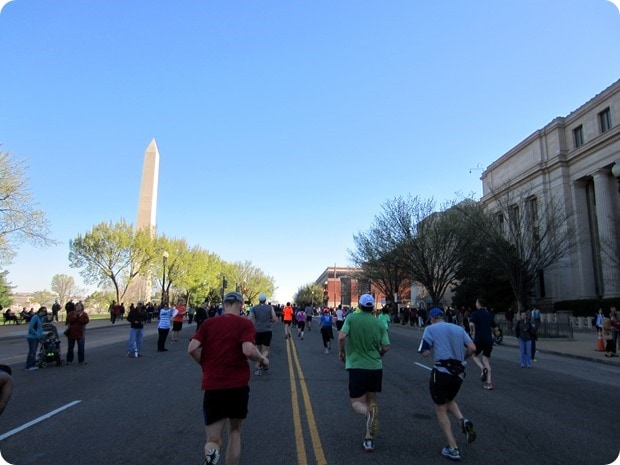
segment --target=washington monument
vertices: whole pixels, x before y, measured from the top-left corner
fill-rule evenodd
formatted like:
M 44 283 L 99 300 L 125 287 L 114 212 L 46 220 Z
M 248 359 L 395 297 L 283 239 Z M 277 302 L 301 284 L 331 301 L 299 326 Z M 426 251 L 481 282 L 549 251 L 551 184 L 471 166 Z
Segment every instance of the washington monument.
M 159 169 L 159 153 L 155 139 L 152 139 L 145 152 L 141 183 L 139 195 L 137 219 L 136 224 L 136 231 L 147 229 L 150 233 L 152 237 L 155 234 L 156 222 L 157 200 Z M 136 282 L 137 300 L 141 300 L 145 301 L 150 300 L 152 287 L 152 278 L 150 272 L 146 275 L 139 276 Z
M 159 153 L 155 139 L 152 139 L 145 152 L 141 184 L 139 195 L 139 199 L 136 226 L 136 230 L 147 228 L 153 233 L 155 232 L 156 222 L 157 199 L 159 168 Z

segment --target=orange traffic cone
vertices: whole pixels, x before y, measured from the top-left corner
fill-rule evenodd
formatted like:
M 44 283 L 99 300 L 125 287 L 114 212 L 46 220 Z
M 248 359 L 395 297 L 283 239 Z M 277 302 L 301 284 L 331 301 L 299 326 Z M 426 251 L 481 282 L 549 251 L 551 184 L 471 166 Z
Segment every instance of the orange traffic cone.
M 605 351 L 605 346 L 603 341 L 602 334 L 601 332 L 598 332 L 597 346 L 596 351 L 601 351 L 601 352 Z

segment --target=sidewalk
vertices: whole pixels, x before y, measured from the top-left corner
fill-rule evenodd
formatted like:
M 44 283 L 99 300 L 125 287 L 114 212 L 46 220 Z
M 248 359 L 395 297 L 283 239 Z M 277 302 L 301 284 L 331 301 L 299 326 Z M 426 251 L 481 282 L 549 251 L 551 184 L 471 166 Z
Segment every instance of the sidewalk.
M 593 329 L 575 329 L 573 333 L 573 338 L 539 338 L 536 343 L 536 351 L 542 354 L 546 353 L 551 354 L 585 360 L 620 367 L 620 357 L 605 357 L 605 352 L 596 351 L 597 345 L 597 332 Z M 505 334 L 502 343 L 503 346 L 518 348 L 518 343 L 516 338 Z M 419 332 L 423 331 L 423 328 L 399 325 L 401 327 L 406 327 Z
M 0 325 L 0 341 L 5 340 L 18 339 L 25 338 L 28 328 L 28 323 L 16 324 L 8 324 Z M 99 329 L 106 327 L 119 326 L 124 327 L 129 325 L 126 319 L 121 320 L 117 320 L 114 326 L 109 319 L 92 319 L 86 327 L 87 331 Z M 65 330 L 65 321 L 54 322 L 54 323 L 60 335 Z

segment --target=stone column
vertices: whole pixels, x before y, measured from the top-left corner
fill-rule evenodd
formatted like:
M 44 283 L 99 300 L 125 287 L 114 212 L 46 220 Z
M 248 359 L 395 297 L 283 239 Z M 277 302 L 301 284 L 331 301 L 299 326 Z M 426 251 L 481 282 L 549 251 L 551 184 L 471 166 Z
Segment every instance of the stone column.
M 576 235 L 575 239 L 577 243 L 576 252 L 576 267 L 573 267 L 572 280 L 572 287 L 574 290 L 574 297 L 581 298 L 596 298 L 594 274 L 594 268 L 591 245 L 592 239 L 589 226 L 588 207 L 586 192 L 586 182 L 576 181 L 571 184 L 571 190 L 574 208 L 574 230 Z
M 602 169 L 593 174 L 595 193 L 597 220 L 599 235 L 604 297 L 615 297 L 620 295 L 620 277 L 618 261 L 618 253 L 616 225 L 616 220 L 611 195 L 616 195 L 614 180 L 609 169 Z

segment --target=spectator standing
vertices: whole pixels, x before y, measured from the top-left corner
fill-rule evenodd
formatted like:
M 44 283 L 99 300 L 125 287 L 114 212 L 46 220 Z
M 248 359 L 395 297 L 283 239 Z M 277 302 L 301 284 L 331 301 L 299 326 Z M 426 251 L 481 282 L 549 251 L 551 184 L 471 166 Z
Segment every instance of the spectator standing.
M 602 308 L 601 308 L 600 307 L 597 313 L 594 318 L 594 324 L 596 328 L 597 334 L 600 334 L 602 331 L 603 310 Z
M 55 321 L 59 321 L 58 315 L 60 310 L 61 310 L 61 306 L 59 303 L 58 299 L 55 299 L 55 301 L 51 308 L 52 312 L 52 322 Z
M 127 320 L 130 324 L 130 334 L 128 348 L 128 357 L 133 358 L 137 358 L 142 356 L 141 351 L 143 336 L 143 328 L 146 321 L 146 310 L 142 301 L 140 301 L 136 307 L 127 315 Z
M 476 348 L 472 340 L 463 327 L 445 322 L 443 311 L 439 308 L 432 308 L 429 314 L 431 323 L 424 331 L 418 352 L 425 358 L 432 353 L 434 361 L 430 382 L 430 393 L 435 406 L 438 423 L 448 443 L 441 451 L 442 455 L 453 461 L 460 461 L 460 452 L 453 434 L 449 414 L 455 417 L 460 424 L 462 432 L 466 435 L 468 443 L 474 442 L 476 435 L 472 422 L 464 417 L 455 399 L 459 391 L 465 376 L 466 359 L 475 353 Z
M 38 345 L 43 335 L 43 322 L 47 313 L 46 307 L 41 307 L 33 316 L 30 320 L 26 337 L 28 342 L 29 351 L 28 352 L 25 370 L 32 371 L 39 369 L 35 364 Z
M 176 315 L 177 311 L 174 307 L 162 307 L 159 312 L 158 333 L 158 339 L 157 348 L 158 352 L 164 352 L 169 350 L 165 347 L 165 343 L 171 328 L 171 322 L 172 318 Z
M 617 353 L 617 349 L 620 332 L 620 321 L 618 317 L 617 311 L 615 306 L 611 304 L 610 311 L 610 316 L 612 327 L 612 334 L 613 344 L 616 349 L 613 353 Z
M 111 323 L 114 324 L 119 315 L 120 311 L 120 306 L 116 304 L 117 303 L 113 300 L 110 305 L 109 308 Z
M 520 318 L 515 327 L 515 335 L 518 339 L 521 362 L 521 368 L 531 368 L 531 358 L 532 360 L 531 350 L 532 336 L 533 330 L 531 322 L 528 320 L 526 311 L 522 311 L 520 314 Z
M 344 362 L 349 376 L 349 394 L 352 410 L 366 418 L 366 427 L 364 439 L 362 445 L 365 451 L 369 452 L 374 451 L 374 438 L 378 431 L 378 417 L 379 411 L 376 400 L 377 394 L 382 391 L 382 358 L 389 349 L 390 342 L 385 325 L 373 316 L 374 298 L 369 294 L 360 295 L 359 304 L 360 312 L 350 314 L 346 319 L 338 335 L 339 353 L 339 359 Z
M 255 338 L 255 328 L 251 321 L 239 316 L 244 299 L 238 292 L 229 292 L 223 299 L 224 314 L 218 318 L 211 318 L 204 322 L 193 336 L 188 347 L 188 354 L 202 367 L 203 410 L 206 438 L 204 449 L 205 460 L 203 465 L 214 465 L 219 462 L 223 441 L 223 428 L 228 423 L 228 440 L 226 450 L 226 465 L 238 465 L 241 457 L 241 429 L 243 421 L 247 416 L 248 408 L 250 371 L 248 359 L 268 367 L 269 359 L 261 354 L 253 342 Z
M 182 329 L 183 325 L 183 321 L 186 314 L 187 313 L 186 308 L 180 300 L 175 307 L 177 311 L 176 315 L 172 318 L 172 343 L 177 343 L 178 341 L 179 334 Z
M 152 302 L 148 302 L 146 306 L 147 321 L 146 322 L 147 324 L 151 324 L 154 313 L 154 304 L 153 306 Z
M 65 307 L 67 310 L 66 324 L 68 328 L 67 336 L 68 340 L 68 347 L 66 359 L 66 364 L 71 364 L 74 359 L 74 349 L 77 342 L 78 362 L 81 365 L 85 365 L 85 327 L 89 322 L 89 315 L 84 310 L 84 304 L 80 301 L 74 305 L 71 301 L 67 305 L 71 304 L 70 310 Z
M 613 339 L 613 329 L 611 317 L 609 312 L 604 312 L 602 322 L 602 336 L 605 343 L 605 357 L 612 357 L 616 356 L 616 345 Z

